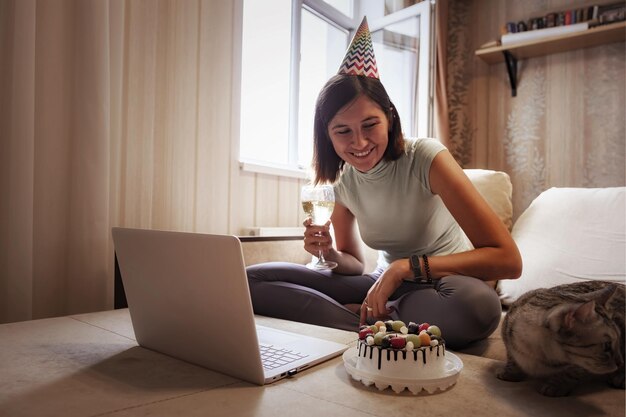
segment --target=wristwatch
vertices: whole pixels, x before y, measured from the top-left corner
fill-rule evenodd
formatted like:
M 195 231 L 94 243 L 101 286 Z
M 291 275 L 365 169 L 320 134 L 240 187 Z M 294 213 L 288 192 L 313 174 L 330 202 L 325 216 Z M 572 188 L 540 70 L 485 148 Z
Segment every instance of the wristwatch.
M 422 272 L 418 255 L 412 255 L 409 259 L 410 264 L 413 274 L 413 279 L 407 279 L 407 281 L 418 282 L 419 282 L 423 281 L 425 277 L 422 273 Z

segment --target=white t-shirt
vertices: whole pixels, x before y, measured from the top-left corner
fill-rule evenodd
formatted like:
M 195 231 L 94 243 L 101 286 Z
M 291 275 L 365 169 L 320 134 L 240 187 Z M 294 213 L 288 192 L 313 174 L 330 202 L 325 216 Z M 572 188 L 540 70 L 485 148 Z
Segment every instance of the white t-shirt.
M 378 267 L 386 268 L 394 260 L 409 257 L 413 254 L 440 255 L 466 251 L 471 249 L 471 245 L 460 227 L 444 205 L 440 197 L 431 193 L 429 181 L 429 172 L 432 161 L 439 152 L 446 149 L 439 141 L 432 139 L 405 140 L 406 152 L 399 159 L 392 161 L 381 160 L 374 168 L 363 174 L 347 163 L 335 187 L 336 201 L 351 211 L 356 218 L 362 239 L 369 247 L 379 250 Z

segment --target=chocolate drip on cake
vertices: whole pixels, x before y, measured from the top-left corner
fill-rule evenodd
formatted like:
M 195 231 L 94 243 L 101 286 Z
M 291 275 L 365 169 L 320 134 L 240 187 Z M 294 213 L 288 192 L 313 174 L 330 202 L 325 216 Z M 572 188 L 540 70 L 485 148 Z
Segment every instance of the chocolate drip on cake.
M 386 351 L 386 360 L 391 362 L 392 351 L 394 361 L 398 361 L 398 353 L 401 352 L 403 361 L 407 359 L 407 351 L 394 349 L 384 348 L 380 346 L 368 346 L 367 344 L 360 342 L 358 349 L 358 356 L 365 358 L 369 356 L 370 361 L 373 357 L 374 350 L 378 350 L 378 369 L 380 370 L 382 366 L 383 351 Z M 445 353 L 445 345 L 438 345 L 436 346 L 426 346 L 412 351 L 413 355 L 413 360 L 417 362 L 419 353 L 421 352 L 422 362 L 425 366 L 427 362 L 426 351 L 432 352 L 434 348 L 438 357 Z
M 411 321 L 407 327 L 403 322 L 398 320 L 394 321 L 390 320 L 386 322 L 379 321 L 372 325 L 362 325 L 359 331 L 358 354 L 361 358 L 358 363 L 363 363 L 366 369 L 373 369 L 376 362 L 378 370 L 381 371 L 383 361 L 387 360 L 390 372 L 394 373 L 407 374 L 407 369 L 402 361 L 407 361 L 411 356 L 406 352 L 413 352 L 413 362 L 417 365 L 419 360 L 419 351 L 422 355 L 421 361 L 425 373 L 429 374 L 440 368 L 441 362 L 437 359 L 445 355 L 445 343 L 441 336 L 441 330 L 436 326 L 426 323 L 418 324 Z M 378 352 L 377 361 L 373 360 L 375 347 Z M 433 356 L 429 364 L 427 355 Z M 415 370 L 422 369 L 422 366 L 415 366 Z M 385 360 L 383 356 L 383 350 L 387 352 Z M 437 358 L 433 357 L 435 347 Z M 369 362 L 366 361 L 369 355 Z M 391 362 L 393 352 L 393 362 Z M 398 352 L 402 352 L 401 357 Z M 406 362 L 406 366 L 411 365 Z

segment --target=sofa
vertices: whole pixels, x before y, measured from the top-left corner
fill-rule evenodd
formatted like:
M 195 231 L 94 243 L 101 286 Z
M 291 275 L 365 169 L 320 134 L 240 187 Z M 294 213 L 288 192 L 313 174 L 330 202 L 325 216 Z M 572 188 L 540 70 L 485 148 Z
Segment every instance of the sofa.
M 487 201 L 510 231 L 520 250 L 524 266 L 520 279 L 499 281 L 496 288 L 502 302 L 504 319 L 508 307 L 523 294 L 533 289 L 549 287 L 581 280 L 605 280 L 625 283 L 626 276 L 626 187 L 592 188 L 551 188 L 542 192 L 514 222 L 512 202 L 513 187 L 509 176 L 505 172 L 467 168 L 466 173 L 476 188 Z M 283 240 L 244 242 L 243 249 L 247 265 L 272 260 L 281 260 L 303 263 L 310 261 L 310 255 L 303 251 L 301 237 L 288 240 Z M 495 360 L 502 365 L 506 358 L 506 351 L 498 328 L 489 338 L 465 348 L 461 352 Z M 366 247 L 366 269 L 373 270 L 377 257 L 376 251 Z M 615 390 L 610 395 L 625 397 L 623 391 Z M 594 390 L 605 391 L 604 385 L 600 381 Z M 625 415 L 622 407 L 615 415 Z M 503 384 L 515 384 L 510 382 L 499 381 Z

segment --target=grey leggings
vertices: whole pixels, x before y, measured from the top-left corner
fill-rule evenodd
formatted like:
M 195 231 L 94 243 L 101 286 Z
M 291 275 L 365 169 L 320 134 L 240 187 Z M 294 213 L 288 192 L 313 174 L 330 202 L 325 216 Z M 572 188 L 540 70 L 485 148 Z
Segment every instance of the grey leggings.
M 336 274 L 329 271 L 312 271 L 302 265 L 282 262 L 271 262 L 249 266 L 247 272 L 254 312 L 261 315 L 352 331 L 358 331 L 359 316 L 347 309 L 343 304 L 361 304 L 369 289 L 383 272 L 380 268 L 371 274 L 355 276 Z M 391 317 L 406 323 L 413 321 L 419 323 L 427 322 L 439 326 L 448 347 L 455 349 L 461 348 L 474 341 L 486 338 L 497 328 L 501 314 L 501 304 L 495 291 L 484 282 L 472 277 L 453 275 L 436 280 L 433 287 L 425 287 L 409 282 L 403 283 L 390 298 L 387 306 L 393 310 Z

